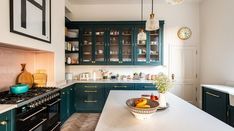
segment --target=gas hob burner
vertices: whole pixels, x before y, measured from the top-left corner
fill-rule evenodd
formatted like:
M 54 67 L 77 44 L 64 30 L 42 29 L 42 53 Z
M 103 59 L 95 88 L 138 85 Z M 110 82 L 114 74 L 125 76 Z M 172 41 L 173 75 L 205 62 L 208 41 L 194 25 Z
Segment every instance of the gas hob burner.
M 21 94 L 18 95 L 12 94 L 8 91 L 2 92 L 0 92 L 0 104 L 15 104 L 20 103 L 22 102 L 30 99 L 41 95 L 43 94 L 54 90 L 58 88 L 54 87 L 33 87 L 31 88 L 30 88 L 28 92 Z

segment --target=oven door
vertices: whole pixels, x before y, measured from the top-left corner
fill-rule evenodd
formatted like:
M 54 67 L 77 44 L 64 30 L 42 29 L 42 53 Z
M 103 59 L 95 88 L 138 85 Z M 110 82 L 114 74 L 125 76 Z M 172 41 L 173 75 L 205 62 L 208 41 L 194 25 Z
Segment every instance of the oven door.
M 17 131 L 43 131 L 45 130 L 43 124 L 47 121 L 46 114 L 47 107 L 39 107 L 37 108 L 36 108 L 27 112 L 28 113 L 24 113 L 17 115 L 16 122 L 16 127 Z
M 52 100 L 47 103 L 47 107 L 48 115 L 47 119 L 48 119 L 46 123 L 45 124 L 45 129 L 50 130 L 56 130 L 54 129 L 60 128 L 60 103 L 61 99 L 60 98 L 56 98 Z

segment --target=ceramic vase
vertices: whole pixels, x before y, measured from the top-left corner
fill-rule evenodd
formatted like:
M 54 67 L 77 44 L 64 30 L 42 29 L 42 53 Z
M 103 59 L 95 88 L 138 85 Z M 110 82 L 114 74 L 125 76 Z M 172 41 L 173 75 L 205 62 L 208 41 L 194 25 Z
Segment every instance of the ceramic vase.
M 167 102 L 166 103 L 165 93 L 159 93 L 159 107 L 162 107 L 163 108 L 167 106 L 166 104 Z

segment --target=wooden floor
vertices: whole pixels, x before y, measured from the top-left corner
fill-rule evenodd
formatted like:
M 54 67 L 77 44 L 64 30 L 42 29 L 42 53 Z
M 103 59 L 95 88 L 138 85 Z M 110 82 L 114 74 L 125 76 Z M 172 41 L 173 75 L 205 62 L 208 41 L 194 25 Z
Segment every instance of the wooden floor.
M 74 113 L 62 126 L 61 131 L 94 131 L 96 127 L 98 120 L 100 116 L 100 113 Z

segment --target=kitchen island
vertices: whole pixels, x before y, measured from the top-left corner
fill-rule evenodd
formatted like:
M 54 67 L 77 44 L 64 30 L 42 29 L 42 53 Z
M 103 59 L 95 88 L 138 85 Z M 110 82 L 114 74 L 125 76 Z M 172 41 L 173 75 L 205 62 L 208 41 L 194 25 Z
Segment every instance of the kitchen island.
M 141 94 L 150 94 L 153 92 L 156 94 L 158 93 L 156 91 L 111 91 L 109 95 L 105 105 L 95 131 L 233 131 L 234 129 L 230 126 L 192 105 L 172 94 L 168 93 L 166 97 L 169 104 L 169 108 L 165 110 L 158 111 L 153 115 L 151 119 L 142 121 L 137 119 L 129 112 L 127 107 L 125 103 L 127 99 L 132 98 L 136 98 L 141 96 Z

